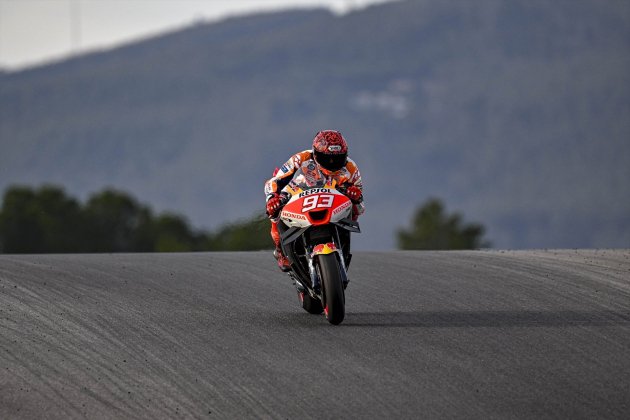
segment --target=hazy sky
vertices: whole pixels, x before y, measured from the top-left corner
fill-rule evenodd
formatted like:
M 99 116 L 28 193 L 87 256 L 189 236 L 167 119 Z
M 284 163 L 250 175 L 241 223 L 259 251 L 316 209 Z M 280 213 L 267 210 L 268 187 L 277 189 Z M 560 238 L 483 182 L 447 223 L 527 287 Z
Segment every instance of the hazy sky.
M 0 67 L 15 69 L 69 56 L 74 53 L 111 46 L 164 31 L 185 27 L 197 21 L 213 21 L 227 16 L 281 8 L 326 6 L 339 13 L 387 0 L 0 0 Z

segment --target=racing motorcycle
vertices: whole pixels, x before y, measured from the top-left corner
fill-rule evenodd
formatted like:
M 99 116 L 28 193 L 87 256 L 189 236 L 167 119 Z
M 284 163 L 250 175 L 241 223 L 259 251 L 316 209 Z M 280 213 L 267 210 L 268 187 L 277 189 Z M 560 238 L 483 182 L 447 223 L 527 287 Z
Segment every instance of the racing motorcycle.
M 291 264 L 288 274 L 293 281 L 303 309 L 312 314 L 324 313 L 326 318 L 331 324 L 338 325 L 343 321 L 345 314 L 345 290 L 348 284 L 347 270 L 350 264 L 352 256 L 350 252 L 350 232 L 360 233 L 359 224 L 351 219 L 352 213 L 352 201 L 343 194 L 345 187 L 326 177 L 314 167 L 313 170 L 298 170 L 288 185 L 282 190 L 281 194 L 284 206 L 279 216 L 278 228 L 281 235 L 281 247 Z

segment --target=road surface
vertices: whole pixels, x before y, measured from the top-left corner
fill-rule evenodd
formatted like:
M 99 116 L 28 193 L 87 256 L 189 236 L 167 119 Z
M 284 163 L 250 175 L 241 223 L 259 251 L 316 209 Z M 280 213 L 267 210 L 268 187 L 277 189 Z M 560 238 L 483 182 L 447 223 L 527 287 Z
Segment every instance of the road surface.
M 235 253 L 0 256 L 0 419 L 142 418 L 290 418 L 460 418 L 464 419 L 557 418 L 630 418 L 630 251 L 505 251 L 356 253 L 350 272 L 345 321 L 339 326 L 330 326 L 323 317 L 302 311 L 289 278 L 278 270 L 270 252 Z

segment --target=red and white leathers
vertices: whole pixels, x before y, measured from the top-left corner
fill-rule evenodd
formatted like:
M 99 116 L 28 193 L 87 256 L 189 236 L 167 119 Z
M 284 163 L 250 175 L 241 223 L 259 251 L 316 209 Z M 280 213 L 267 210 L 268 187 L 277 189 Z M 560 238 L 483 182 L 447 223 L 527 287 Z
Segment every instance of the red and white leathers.
M 353 186 L 359 188 L 362 192 L 362 182 L 360 172 L 356 164 L 348 157 L 346 165 L 339 170 L 332 172 L 323 168 L 314 160 L 312 150 L 306 150 L 295 154 L 280 168 L 274 176 L 265 183 L 264 189 L 267 200 L 279 193 L 291 180 L 296 171 L 302 167 L 305 173 L 309 167 L 318 167 L 322 174 L 330 178 L 330 184 L 334 179 L 337 185 L 342 185 L 346 187 Z M 280 236 L 277 226 L 277 219 L 271 219 L 271 235 L 278 250 L 280 242 Z M 353 219 L 355 220 L 364 213 L 364 206 L 362 201 L 357 203 L 353 203 Z

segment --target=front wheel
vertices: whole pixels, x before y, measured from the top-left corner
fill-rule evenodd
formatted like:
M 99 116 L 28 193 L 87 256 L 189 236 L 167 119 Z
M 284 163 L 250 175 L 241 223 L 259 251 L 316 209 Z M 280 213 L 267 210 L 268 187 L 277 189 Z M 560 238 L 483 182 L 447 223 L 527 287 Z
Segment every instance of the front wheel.
M 343 321 L 345 314 L 345 299 L 339 263 L 335 254 L 331 254 L 319 255 L 318 260 L 321 282 L 322 280 L 322 295 L 323 309 L 326 317 L 329 322 L 334 325 L 338 325 Z

